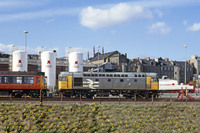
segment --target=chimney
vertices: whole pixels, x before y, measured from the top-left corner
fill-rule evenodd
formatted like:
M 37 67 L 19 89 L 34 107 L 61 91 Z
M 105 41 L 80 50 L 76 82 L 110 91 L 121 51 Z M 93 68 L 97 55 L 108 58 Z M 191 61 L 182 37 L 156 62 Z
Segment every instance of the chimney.
M 104 47 L 102 47 L 102 55 L 104 55 Z
M 169 58 L 165 58 L 165 61 L 169 61 Z
M 139 57 L 134 57 L 135 60 L 139 60 Z
M 144 57 L 144 59 L 149 61 L 150 59 L 150 57 Z
M 93 57 L 95 57 L 95 47 L 93 45 Z
M 87 60 L 89 60 L 89 52 L 88 50 L 87 56 Z

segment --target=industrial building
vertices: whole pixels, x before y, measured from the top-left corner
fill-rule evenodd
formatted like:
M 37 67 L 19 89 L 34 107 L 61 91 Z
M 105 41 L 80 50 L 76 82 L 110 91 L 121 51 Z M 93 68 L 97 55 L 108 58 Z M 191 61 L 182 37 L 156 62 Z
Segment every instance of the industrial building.
M 128 59 L 126 53 L 122 55 L 119 51 L 107 52 L 109 53 L 104 53 L 104 49 L 102 47 L 102 52 L 95 52 L 95 48 L 93 48 L 93 56 L 89 58 L 89 53 L 86 61 L 83 61 L 83 70 L 84 72 L 89 71 L 97 71 L 97 67 L 100 72 L 153 72 L 158 73 L 159 78 L 162 78 L 162 76 L 166 76 L 170 79 L 175 79 L 180 83 L 184 83 L 185 81 L 185 61 L 171 61 L 167 58 L 163 59 L 161 57 L 154 59 L 149 58 L 151 57 L 145 57 L 143 60 L 138 57 L 132 59 Z M 192 56 L 190 60 L 189 58 L 186 63 L 186 80 L 187 82 L 195 80 L 197 81 L 200 79 L 199 74 L 200 76 L 200 57 L 196 56 Z M 30 71 L 42 71 L 41 68 L 41 53 L 37 54 L 28 54 L 28 63 L 27 70 Z M 4 54 L 0 53 L 0 71 L 11 71 L 12 69 L 13 62 L 12 61 L 13 56 L 9 54 Z M 56 85 L 57 83 L 57 79 L 58 75 L 61 72 L 65 71 L 69 71 L 69 66 L 68 59 L 67 57 L 64 57 L 60 58 L 56 58 Z

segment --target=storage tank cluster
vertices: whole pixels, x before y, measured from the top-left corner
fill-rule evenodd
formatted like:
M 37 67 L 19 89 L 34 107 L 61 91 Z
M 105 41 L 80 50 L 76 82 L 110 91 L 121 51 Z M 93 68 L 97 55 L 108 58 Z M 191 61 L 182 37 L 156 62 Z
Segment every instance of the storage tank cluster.
M 18 51 L 14 51 L 13 54 L 12 67 L 12 71 L 27 71 L 27 65 L 28 67 L 27 63 L 28 65 L 27 60 L 27 52 L 22 51 L 20 50 L 16 50 Z
M 70 52 L 69 55 L 69 72 L 83 72 L 83 54 L 78 52 Z
M 54 93 L 54 89 L 56 85 L 56 51 L 43 51 L 41 54 L 41 71 L 44 72 L 45 72 L 45 76 L 47 77 L 46 79 L 47 87 L 49 90 L 49 96 L 53 95 L 52 94 L 53 91 Z
M 41 52 L 41 71 L 44 72 L 45 72 L 47 87 L 49 90 L 49 96 L 51 96 L 54 91 L 56 84 L 56 51 L 45 51 Z M 26 52 L 19 50 L 13 52 L 12 69 L 12 71 L 28 71 L 28 65 L 27 52 Z M 69 72 L 83 72 L 83 54 L 78 52 L 70 52 L 68 58 L 69 56 Z

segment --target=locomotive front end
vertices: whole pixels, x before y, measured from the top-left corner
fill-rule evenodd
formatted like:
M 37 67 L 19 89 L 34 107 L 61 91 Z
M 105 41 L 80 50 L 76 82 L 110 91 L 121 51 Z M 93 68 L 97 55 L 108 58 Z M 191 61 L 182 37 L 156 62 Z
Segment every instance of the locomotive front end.
M 154 76 L 156 77 L 147 77 L 147 81 L 146 79 L 147 83 L 146 82 L 147 85 L 147 90 L 159 90 L 159 82 L 158 77 Z
M 72 89 L 72 75 L 60 74 L 58 78 L 58 89 L 59 91 Z

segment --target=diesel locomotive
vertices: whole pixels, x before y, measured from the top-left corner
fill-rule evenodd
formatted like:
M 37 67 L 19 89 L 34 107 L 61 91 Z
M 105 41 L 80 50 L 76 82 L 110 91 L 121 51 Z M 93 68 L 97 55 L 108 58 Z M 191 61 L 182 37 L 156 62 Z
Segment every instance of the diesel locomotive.
M 46 90 L 45 77 L 43 72 L 13 72 L 1 71 L 0 74 L 0 94 L 3 95 L 11 95 L 16 97 L 20 97 L 25 94 L 29 96 L 35 97 L 39 97 L 40 93 L 40 90 L 43 90 L 44 93 Z
M 88 98 L 90 98 L 94 96 L 110 96 L 110 95 L 114 96 L 123 95 L 123 97 L 125 97 L 130 98 L 136 96 L 134 95 L 145 97 L 151 97 L 152 95 L 156 97 L 159 93 L 159 83 L 158 78 L 156 73 L 150 73 L 128 72 L 124 72 L 126 73 L 120 72 L 80 72 L 82 73 L 74 72 L 75 73 L 69 72 L 62 72 L 59 74 L 58 81 L 58 89 L 63 95 L 64 96 L 69 97 L 84 96 Z

